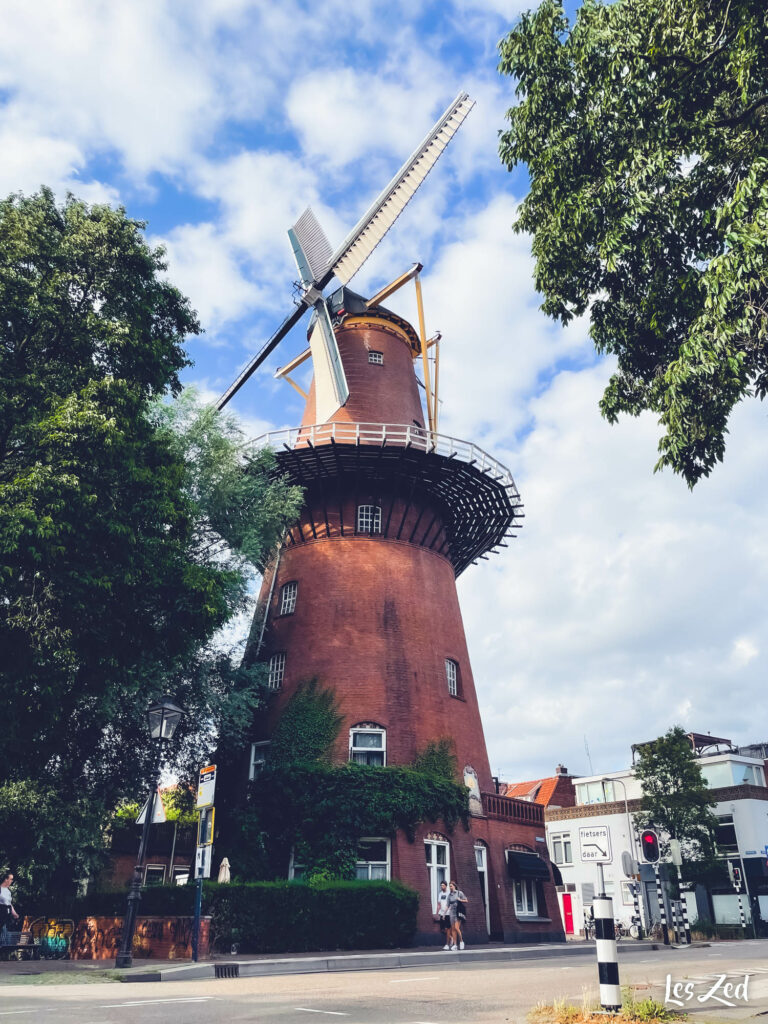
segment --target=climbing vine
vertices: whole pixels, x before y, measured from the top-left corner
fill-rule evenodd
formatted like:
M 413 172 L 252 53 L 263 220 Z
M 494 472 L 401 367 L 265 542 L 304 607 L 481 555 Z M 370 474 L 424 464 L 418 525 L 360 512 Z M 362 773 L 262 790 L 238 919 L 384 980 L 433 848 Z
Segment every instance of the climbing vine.
M 255 846 L 261 854 L 253 863 L 257 873 L 283 874 L 291 848 L 295 864 L 301 864 L 310 881 L 353 877 L 359 838 L 366 836 L 391 836 L 401 829 L 412 842 L 418 823 L 442 821 L 450 831 L 460 823 L 469 828 L 468 789 L 457 780 L 457 762 L 450 739 L 437 739 L 421 750 L 413 765 L 378 767 L 349 762 L 338 766 L 330 763 L 330 752 L 343 720 L 332 690 L 321 688 L 315 679 L 302 686 L 290 701 L 274 735 L 268 763 L 260 775 L 240 824 L 249 839 L 253 858 Z

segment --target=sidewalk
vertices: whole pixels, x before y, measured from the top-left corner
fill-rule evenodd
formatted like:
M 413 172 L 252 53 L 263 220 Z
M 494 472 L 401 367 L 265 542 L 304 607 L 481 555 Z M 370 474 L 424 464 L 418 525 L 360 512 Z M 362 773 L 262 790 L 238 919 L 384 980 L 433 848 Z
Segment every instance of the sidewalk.
M 64 983 L 179 981 L 225 977 L 246 977 L 427 967 L 456 961 L 471 962 L 517 961 L 586 955 L 594 952 L 594 942 L 579 941 L 557 944 L 509 945 L 490 943 L 456 952 L 448 952 L 433 946 L 390 950 L 269 954 L 225 955 L 196 963 L 147 959 L 135 960 L 132 969 L 115 970 L 114 961 L 62 960 L 19 961 L 0 962 L 0 983 L 19 983 L 28 978 L 28 983 L 46 984 L 45 975 Z M 618 952 L 655 948 L 655 944 L 644 941 L 619 944 Z

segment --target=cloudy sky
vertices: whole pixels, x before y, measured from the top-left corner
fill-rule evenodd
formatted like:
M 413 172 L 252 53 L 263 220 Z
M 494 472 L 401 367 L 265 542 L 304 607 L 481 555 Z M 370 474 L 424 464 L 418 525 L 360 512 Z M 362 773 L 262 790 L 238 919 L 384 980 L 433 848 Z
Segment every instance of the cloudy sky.
M 692 493 L 672 474 L 652 474 L 659 430 L 651 416 L 609 427 L 596 408 L 612 364 L 596 357 L 582 322 L 563 330 L 539 313 L 528 240 L 510 230 L 516 204 L 527 191 L 524 169 L 510 175 L 500 166 L 495 147 L 514 90 L 496 71 L 496 45 L 525 4 L 512 0 L 325 0 L 201 0 L 192 4 L 145 0 L 119 4 L 96 0 L 0 0 L 0 193 L 35 190 L 42 182 L 93 201 L 122 203 L 168 251 L 171 277 L 198 308 L 206 333 L 189 345 L 196 365 L 185 376 L 206 394 L 218 395 L 290 310 L 294 267 L 285 230 L 310 203 L 336 245 L 457 92 L 466 88 L 478 105 L 404 215 L 353 284 L 369 294 L 418 260 L 422 262 L 428 333 L 441 329 L 441 432 L 474 441 L 511 467 L 526 505 L 526 526 L 509 549 L 463 574 L 459 588 L 493 770 L 511 781 L 549 774 L 560 761 L 578 775 L 617 769 L 628 763 L 630 743 L 651 738 L 675 723 L 744 743 L 768 739 L 764 708 L 768 550 L 765 407 L 744 406 L 733 419 L 726 463 Z M 301 326 L 233 402 L 250 435 L 299 422 L 299 397 L 270 373 L 305 346 Z M 411 297 L 402 294 L 388 304 L 412 317 Z

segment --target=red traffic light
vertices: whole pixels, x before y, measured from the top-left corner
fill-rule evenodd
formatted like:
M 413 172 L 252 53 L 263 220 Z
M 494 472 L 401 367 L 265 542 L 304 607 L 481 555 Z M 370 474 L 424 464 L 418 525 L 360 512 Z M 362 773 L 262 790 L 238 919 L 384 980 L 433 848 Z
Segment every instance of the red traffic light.
M 650 829 L 646 829 L 641 833 L 640 840 L 641 849 L 644 860 L 648 863 L 655 863 L 659 861 L 660 856 L 658 836 L 654 830 Z

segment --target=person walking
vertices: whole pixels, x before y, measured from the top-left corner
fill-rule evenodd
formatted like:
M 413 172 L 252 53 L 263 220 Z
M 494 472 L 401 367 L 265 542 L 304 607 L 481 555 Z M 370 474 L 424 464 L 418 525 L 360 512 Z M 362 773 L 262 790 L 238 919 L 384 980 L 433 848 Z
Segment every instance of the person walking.
M 440 885 L 435 913 L 438 917 L 440 930 L 443 935 L 445 941 L 444 950 L 449 950 L 451 943 L 451 929 L 448 905 L 448 888 L 447 884 L 444 880 Z
M 465 895 L 457 886 L 454 880 L 449 882 L 448 905 L 450 924 L 449 941 L 451 951 L 463 950 L 465 946 L 463 939 L 461 924 L 466 918 L 466 908 L 468 901 Z
M 10 887 L 14 879 L 13 872 L 7 871 L 2 874 L 0 882 L 0 931 L 8 927 L 12 918 L 18 921 L 18 915 L 12 905 L 12 899 Z

